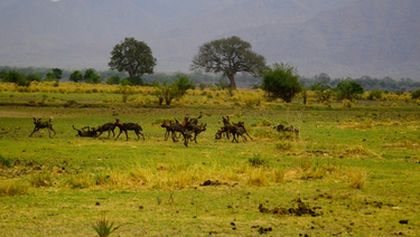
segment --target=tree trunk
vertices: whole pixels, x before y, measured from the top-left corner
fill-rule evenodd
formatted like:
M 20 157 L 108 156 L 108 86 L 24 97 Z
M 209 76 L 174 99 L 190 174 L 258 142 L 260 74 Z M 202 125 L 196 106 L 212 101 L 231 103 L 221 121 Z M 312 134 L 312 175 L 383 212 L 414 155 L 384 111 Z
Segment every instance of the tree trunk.
M 235 80 L 235 74 L 231 74 L 226 76 L 228 77 L 228 78 L 230 82 L 230 89 L 236 90 L 237 88 Z

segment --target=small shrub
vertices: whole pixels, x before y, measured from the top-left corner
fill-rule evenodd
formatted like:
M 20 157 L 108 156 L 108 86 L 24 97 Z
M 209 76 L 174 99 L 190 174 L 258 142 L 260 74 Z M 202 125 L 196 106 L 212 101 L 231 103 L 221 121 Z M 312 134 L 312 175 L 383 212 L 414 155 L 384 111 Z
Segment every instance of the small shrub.
M 419 99 L 420 99 L 420 88 L 417 89 L 411 92 L 411 95 L 412 99 L 416 99 L 414 100 Z
M 4 157 L 1 154 L 0 157 L 0 167 L 5 167 L 10 168 L 13 164 L 12 160 L 9 159 Z
M 92 226 L 94 230 L 95 230 L 99 237 L 107 237 L 109 236 L 115 231 L 122 226 L 115 226 L 114 222 L 111 222 L 104 217 L 103 218 L 99 220 Z
M 7 181 L 5 182 L 0 182 L 0 196 L 13 196 L 27 194 L 28 192 L 29 186 L 28 184 L 16 181 Z
M 248 162 L 254 167 L 267 166 L 267 162 L 265 160 L 261 159 L 259 155 L 258 155 L 253 156 L 255 157 L 249 158 Z

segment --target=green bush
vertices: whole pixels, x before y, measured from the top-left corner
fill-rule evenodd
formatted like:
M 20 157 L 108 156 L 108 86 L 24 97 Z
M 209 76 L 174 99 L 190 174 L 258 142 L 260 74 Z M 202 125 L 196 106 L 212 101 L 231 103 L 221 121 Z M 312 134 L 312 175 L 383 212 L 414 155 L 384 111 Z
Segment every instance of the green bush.
M 281 63 L 283 64 L 275 64 L 264 73 L 263 76 L 262 88 L 268 95 L 271 99 L 279 98 L 283 99 L 285 102 L 290 103 L 295 95 L 300 92 L 302 88 L 299 82 L 299 77 L 296 73 L 295 68 L 289 65 Z
M 420 88 L 417 89 L 411 92 L 411 95 L 412 99 L 419 99 L 420 97 Z
M 253 156 L 254 157 L 248 159 L 248 161 L 251 165 L 252 166 L 254 167 L 267 166 L 267 162 L 265 160 L 261 159 L 259 155 L 257 155 Z
M 341 81 L 337 86 L 336 90 L 338 99 L 346 99 L 350 100 L 354 99 L 357 95 L 359 95 L 363 93 L 363 89 L 361 85 L 355 81 L 351 80 L 343 80 L 345 81 Z
M 99 237 L 106 237 L 110 236 L 113 232 L 119 228 L 121 226 L 114 226 L 114 222 L 111 222 L 104 217 L 103 218 L 99 220 L 92 226 L 94 230 L 95 230 Z

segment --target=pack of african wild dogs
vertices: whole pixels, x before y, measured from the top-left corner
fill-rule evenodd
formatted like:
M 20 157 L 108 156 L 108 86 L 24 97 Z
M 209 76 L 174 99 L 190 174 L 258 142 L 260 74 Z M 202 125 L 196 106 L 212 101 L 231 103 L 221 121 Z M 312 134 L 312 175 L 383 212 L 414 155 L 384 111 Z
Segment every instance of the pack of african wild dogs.
M 163 121 L 160 126 L 165 129 L 164 140 L 166 141 L 170 138 L 175 144 L 181 138 L 185 146 L 188 147 L 189 142 L 193 141 L 193 142 L 197 143 L 197 138 L 200 133 L 206 131 L 207 123 L 200 122 L 200 120 L 204 115 L 200 112 L 199 116 L 195 117 L 186 116 L 180 121 L 176 119 Z M 106 123 L 95 127 L 85 126 L 81 128 L 76 128 L 73 124 L 72 128 L 77 132 L 76 136 L 83 137 L 97 138 L 106 132 L 109 139 L 111 135 L 115 140 L 119 139 L 123 132 L 127 140 L 129 139 L 128 134 L 129 131 L 133 131 L 137 137 L 137 141 L 141 137 L 144 141 L 145 139 L 142 126 L 137 123 L 131 122 L 122 122 L 118 119 L 115 119 L 115 121 Z M 239 143 L 239 139 L 240 137 L 244 143 L 249 139 L 254 140 L 247 131 L 244 121 L 232 122 L 229 116 L 222 116 L 223 126 L 215 133 L 215 139 L 218 140 L 225 138 L 234 142 Z M 53 127 L 53 123 L 51 118 L 47 120 L 33 117 L 34 128 L 29 136 L 32 137 L 34 133 L 39 131 L 42 129 L 47 129 L 50 138 L 56 135 L 56 132 Z M 292 133 L 296 139 L 299 135 L 299 129 L 295 127 L 280 124 L 272 128 L 279 133 Z M 115 132 L 116 128 L 120 129 L 117 136 Z

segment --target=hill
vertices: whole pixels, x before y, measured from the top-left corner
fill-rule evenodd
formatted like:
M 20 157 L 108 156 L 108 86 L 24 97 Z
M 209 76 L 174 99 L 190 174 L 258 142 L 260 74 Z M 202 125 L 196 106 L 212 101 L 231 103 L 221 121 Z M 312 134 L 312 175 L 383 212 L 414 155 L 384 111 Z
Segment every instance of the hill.
M 286 0 L 282 1 L 270 0 L 217 0 L 213 1 L 199 0 L 185 0 L 181 1 L 163 0 L 150 1 L 144 0 L 103 0 L 99 2 L 94 0 L 5 0 L 0 3 L 0 65 L 78 68 L 94 67 L 100 69 L 106 68 L 111 48 L 126 36 L 132 36 L 149 43 L 158 62 L 157 72 L 188 71 L 192 57 L 197 53 L 199 45 L 210 40 L 226 36 L 237 35 L 252 43 L 256 51 L 266 56 L 269 62 L 288 62 L 297 66 L 301 74 L 312 75 L 324 72 L 336 77 L 370 75 L 378 77 L 410 77 L 420 79 L 420 21 L 416 14 L 420 7 L 420 2 L 415 0 L 372 0 L 368 1 L 354 0 Z

